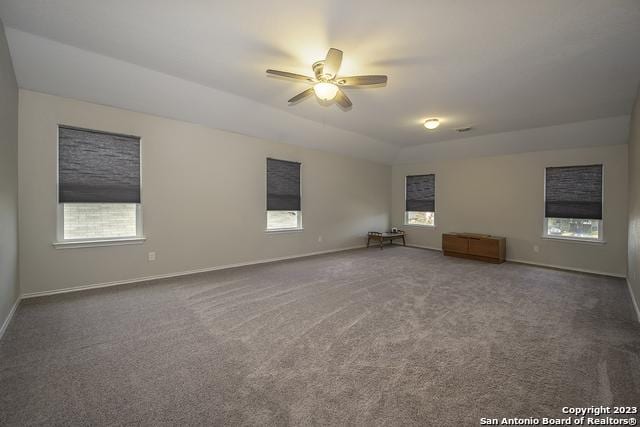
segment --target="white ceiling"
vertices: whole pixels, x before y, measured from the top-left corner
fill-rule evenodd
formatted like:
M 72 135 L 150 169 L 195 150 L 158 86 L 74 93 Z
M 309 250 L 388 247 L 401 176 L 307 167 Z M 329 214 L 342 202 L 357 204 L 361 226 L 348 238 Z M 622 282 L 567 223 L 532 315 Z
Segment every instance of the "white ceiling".
M 9 40 L 19 82 L 22 87 L 99 102 L 92 86 L 70 88 L 79 69 L 100 74 L 95 65 L 83 64 L 82 57 L 100 62 L 113 59 L 144 68 L 212 89 L 209 109 L 224 111 L 232 98 L 244 120 L 233 124 L 237 132 L 274 139 L 277 128 L 291 127 L 290 139 L 325 131 L 323 138 L 358 139 L 361 147 L 371 144 L 373 160 L 383 160 L 404 147 L 448 140 L 629 114 L 640 75 L 640 0 L 515 0 L 363 1 L 259 1 L 83 0 L 5 0 L 0 3 L 0 16 L 8 28 Z M 355 106 L 349 111 L 321 105 L 312 98 L 290 107 L 286 100 L 307 87 L 304 83 L 265 76 L 266 67 L 311 75 L 310 63 L 323 57 L 329 46 L 345 51 L 342 74 L 388 74 L 389 82 L 384 88 L 346 89 Z M 141 95 L 137 102 L 102 102 L 153 113 L 160 99 L 144 102 Z M 124 82 L 130 93 L 139 87 L 105 75 L 102 91 L 120 93 Z M 442 127 L 430 133 L 420 123 L 429 116 L 441 117 Z M 274 128 L 268 132 L 250 128 L 253 120 L 266 120 Z M 456 133 L 454 128 L 471 125 L 475 129 L 467 134 Z M 58 79 L 46 75 L 47 63 L 61 75 Z M 263 118 L 254 112 L 259 102 Z M 70 85 L 60 82 L 67 73 Z M 89 58 L 87 51 L 101 55 Z

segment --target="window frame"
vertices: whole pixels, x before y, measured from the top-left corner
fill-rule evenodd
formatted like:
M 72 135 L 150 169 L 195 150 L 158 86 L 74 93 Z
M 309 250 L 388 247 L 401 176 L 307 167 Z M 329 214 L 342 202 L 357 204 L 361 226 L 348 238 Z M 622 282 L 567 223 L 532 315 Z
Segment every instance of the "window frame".
M 299 193 L 300 191 L 300 210 L 294 212 L 297 212 L 297 227 L 273 228 L 268 228 L 268 214 L 269 210 L 265 209 L 264 214 L 264 233 L 277 233 L 300 232 L 304 230 L 302 219 L 303 209 L 303 163 L 300 161 L 280 159 L 276 159 L 276 157 L 266 156 L 267 159 L 271 158 L 273 159 L 300 163 Z M 264 206 L 267 205 L 268 190 L 267 185 L 267 169 L 265 166 L 264 179 Z
M 589 219 L 587 220 L 594 221 L 599 221 L 598 231 L 599 229 L 599 238 L 595 239 L 593 238 L 570 236 L 560 236 L 548 234 L 548 220 L 556 218 L 549 218 L 545 217 L 543 220 L 543 233 L 542 238 L 546 239 L 567 241 L 572 242 L 602 244 L 607 242 L 604 239 L 604 220 Z M 580 219 L 570 218 L 573 220 L 578 220 Z
M 298 211 L 272 211 L 275 212 L 294 212 L 298 213 L 296 214 L 297 223 L 296 227 L 291 227 L 269 228 L 268 225 L 268 213 L 271 211 L 265 210 L 265 232 L 270 233 L 295 232 L 304 230 L 304 227 L 302 225 L 302 210 Z
M 607 243 L 604 237 L 605 209 L 605 165 L 603 161 L 602 163 L 594 163 L 602 165 L 602 192 L 601 196 L 602 210 L 602 219 L 588 219 L 592 221 L 599 221 L 599 235 L 597 239 L 583 237 L 569 236 L 558 236 L 548 234 L 548 218 L 546 216 L 546 172 L 548 167 L 562 167 L 581 166 L 581 163 L 575 163 L 559 165 L 546 165 L 543 169 L 543 201 L 542 208 L 543 212 L 542 231 L 542 239 L 564 241 L 571 243 L 603 244 Z M 566 218 L 576 220 L 577 218 Z
M 56 226 L 56 239 L 53 244 L 57 248 L 67 248 L 120 245 L 143 243 L 146 239 L 143 230 L 143 196 L 144 198 L 143 183 L 142 152 L 143 140 L 140 136 L 115 132 L 106 131 L 75 126 L 58 123 L 56 126 L 56 150 L 55 154 L 56 160 L 55 176 Z M 59 202 L 59 136 L 61 127 L 90 132 L 97 132 L 112 135 L 118 135 L 126 137 L 139 138 L 140 162 L 139 166 L 140 172 L 140 203 L 135 203 L 136 207 L 136 236 L 96 238 L 68 239 L 64 239 L 64 204 Z
M 427 227 L 434 228 L 436 227 L 435 214 L 435 210 L 434 212 L 426 211 L 406 211 L 405 209 L 404 215 L 403 226 L 416 227 Z M 433 215 L 433 224 L 419 224 L 409 223 L 408 220 L 409 212 L 426 213 L 432 213 Z
M 411 175 L 405 175 L 404 178 L 403 190 L 404 196 L 404 200 L 403 205 L 404 209 L 403 220 L 403 226 L 413 227 L 436 228 L 436 209 L 432 212 L 426 211 L 406 211 L 407 191 L 407 177 Z M 408 223 L 408 212 L 422 212 L 433 213 L 433 224 L 412 224 Z M 428 173 L 423 173 L 420 175 L 426 175 L 433 174 L 435 179 L 435 172 L 430 172 Z M 434 201 L 435 199 L 435 195 L 437 192 L 434 183 Z

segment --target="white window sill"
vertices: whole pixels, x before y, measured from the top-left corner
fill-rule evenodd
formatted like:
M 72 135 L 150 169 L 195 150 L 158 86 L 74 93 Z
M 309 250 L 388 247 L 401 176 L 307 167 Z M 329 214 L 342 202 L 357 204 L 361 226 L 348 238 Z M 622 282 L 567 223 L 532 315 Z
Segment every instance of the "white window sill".
M 265 229 L 265 233 L 273 233 L 277 234 L 288 233 L 294 233 L 303 231 L 304 230 L 303 226 L 298 228 L 290 228 L 270 229 Z
M 424 224 L 403 224 L 403 227 L 418 227 L 427 228 L 431 228 L 435 229 L 436 227 L 436 225 Z
M 603 245 L 607 243 L 605 240 L 598 240 L 582 238 L 568 237 L 552 236 L 546 235 L 542 235 L 542 239 L 548 240 L 563 241 L 569 243 L 576 243 L 596 245 Z
M 124 245 L 141 244 L 146 241 L 146 237 L 134 237 L 130 238 L 101 239 L 89 240 L 73 240 L 54 242 L 53 245 L 56 249 L 66 249 L 90 247 L 113 246 Z

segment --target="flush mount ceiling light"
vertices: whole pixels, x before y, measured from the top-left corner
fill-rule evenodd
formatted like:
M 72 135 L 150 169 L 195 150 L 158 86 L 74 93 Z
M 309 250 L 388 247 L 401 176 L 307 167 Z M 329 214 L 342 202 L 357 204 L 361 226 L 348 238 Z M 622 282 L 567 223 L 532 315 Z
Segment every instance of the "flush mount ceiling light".
M 432 130 L 436 129 L 440 124 L 439 120 L 435 118 L 431 118 L 433 119 L 427 119 L 424 123 L 425 128 Z
M 315 93 L 316 97 L 322 101 L 329 101 L 334 100 L 337 104 L 346 109 L 350 108 L 352 104 L 350 100 L 344 92 L 343 88 L 362 86 L 375 86 L 387 84 L 387 76 L 383 75 L 343 76 L 338 76 L 338 72 L 340 68 L 342 61 L 343 52 L 334 48 L 330 48 L 324 60 L 315 62 L 312 66 L 315 77 L 311 77 L 288 72 L 270 69 L 265 71 L 269 74 L 303 81 L 314 86 L 289 99 L 288 103 L 293 104 Z

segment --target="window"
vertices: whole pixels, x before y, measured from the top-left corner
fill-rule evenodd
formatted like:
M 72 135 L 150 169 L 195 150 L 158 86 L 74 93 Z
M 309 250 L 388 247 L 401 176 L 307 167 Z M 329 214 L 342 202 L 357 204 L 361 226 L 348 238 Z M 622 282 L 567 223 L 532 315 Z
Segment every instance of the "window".
M 589 241 L 603 241 L 602 217 L 603 173 L 603 165 L 589 165 L 585 166 L 555 167 L 545 168 L 545 208 L 544 237 L 575 239 Z
M 102 204 L 98 203 L 67 203 L 63 205 L 63 223 L 64 240 L 118 238 L 137 236 L 137 204 L 117 203 Z
M 435 226 L 435 212 L 413 212 L 407 211 L 405 217 L 405 225 L 422 225 Z
M 302 229 L 301 212 L 300 171 L 301 164 L 296 162 L 287 161 L 267 158 L 267 231 L 288 230 L 297 230 Z
M 405 207 L 405 216 L 404 225 L 435 226 L 435 174 L 429 174 L 427 175 L 406 176 Z
M 267 211 L 267 228 L 271 230 L 286 229 L 296 229 L 301 228 L 301 216 L 299 211 L 286 211 L 281 210 L 277 211 Z
M 58 241 L 71 242 L 140 238 L 142 234 L 140 199 L 140 139 L 136 137 L 113 134 L 89 130 L 60 126 L 58 137 L 58 190 L 59 214 Z

